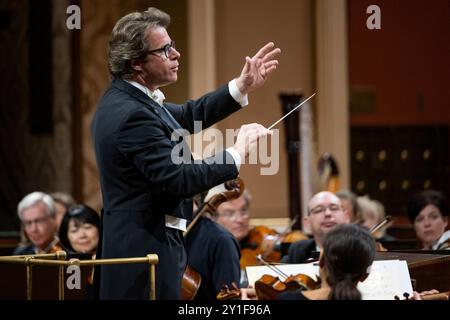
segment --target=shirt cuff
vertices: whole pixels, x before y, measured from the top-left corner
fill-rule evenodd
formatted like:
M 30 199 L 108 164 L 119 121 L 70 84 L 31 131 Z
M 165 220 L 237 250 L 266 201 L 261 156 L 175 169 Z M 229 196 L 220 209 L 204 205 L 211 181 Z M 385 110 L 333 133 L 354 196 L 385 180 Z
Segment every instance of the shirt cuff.
M 176 217 L 169 215 L 166 214 L 165 217 L 165 226 L 169 228 L 177 229 L 182 231 L 186 231 L 186 219 L 184 219 Z
M 241 163 L 241 157 L 240 155 L 236 149 L 232 147 L 230 147 L 226 149 L 226 150 L 233 158 L 238 171 L 239 171 Z
M 236 83 L 236 79 L 232 79 L 228 84 L 228 86 L 230 94 L 234 99 L 237 102 L 241 105 L 241 107 L 248 105 L 248 96 L 247 94 L 243 95 L 238 88 Z

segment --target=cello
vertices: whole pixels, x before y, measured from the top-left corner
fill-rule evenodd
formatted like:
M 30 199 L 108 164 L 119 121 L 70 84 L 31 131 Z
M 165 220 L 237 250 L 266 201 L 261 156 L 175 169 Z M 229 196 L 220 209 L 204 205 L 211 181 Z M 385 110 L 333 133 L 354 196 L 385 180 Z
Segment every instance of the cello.
M 230 180 L 224 183 L 222 192 L 215 195 L 207 201 L 202 204 L 195 214 L 194 218 L 182 235 L 186 237 L 201 217 L 214 215 L 213 214 L 221 203 L 235 199 L 240 197 L 244 190 L 244 181 L 238 177 L 236 179 Z M 193 300 L 201 284 L 201 275 L 188 264 L 183 275 L 181 291 L 181 296 L 183 300 Z

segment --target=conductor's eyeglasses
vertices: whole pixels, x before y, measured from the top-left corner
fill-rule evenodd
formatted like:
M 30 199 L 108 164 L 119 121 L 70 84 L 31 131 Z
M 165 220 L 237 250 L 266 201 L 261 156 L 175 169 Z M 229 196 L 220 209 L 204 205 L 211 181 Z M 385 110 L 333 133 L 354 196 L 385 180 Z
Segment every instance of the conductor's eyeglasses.
M 158 52 L 164 52 L 166 58 L 169 58 L 170 53 L 172 49 L 176 49 L 175 45 L 175 41 L 171 41 L 171 42 L 167 44 L 163 47 L 156 49 L 150 50 L 146 53 L 148 54 L 152 54 Z

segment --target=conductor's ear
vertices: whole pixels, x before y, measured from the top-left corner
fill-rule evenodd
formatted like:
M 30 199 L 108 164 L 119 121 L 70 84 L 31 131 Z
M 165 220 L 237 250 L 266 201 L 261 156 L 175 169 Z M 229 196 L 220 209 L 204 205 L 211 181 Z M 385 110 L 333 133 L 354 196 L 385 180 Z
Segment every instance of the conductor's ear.
M 138 72 L 142 71 L 141 61 L 137 59 L 132 59 L 130 62 L 131 67 L 134 71 Z

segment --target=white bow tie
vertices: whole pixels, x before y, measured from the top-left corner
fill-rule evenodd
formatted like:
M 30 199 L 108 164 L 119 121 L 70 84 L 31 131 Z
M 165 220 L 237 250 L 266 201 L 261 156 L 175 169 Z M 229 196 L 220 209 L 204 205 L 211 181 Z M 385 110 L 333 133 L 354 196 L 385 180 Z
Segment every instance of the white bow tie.
M 158 89 L 154 91 L 153 92 L 149 90 L 149 94 L 151 98 L 152 99 L 160 105 L 162 106 L 165 99 L 165 97 L 162 91 Z

